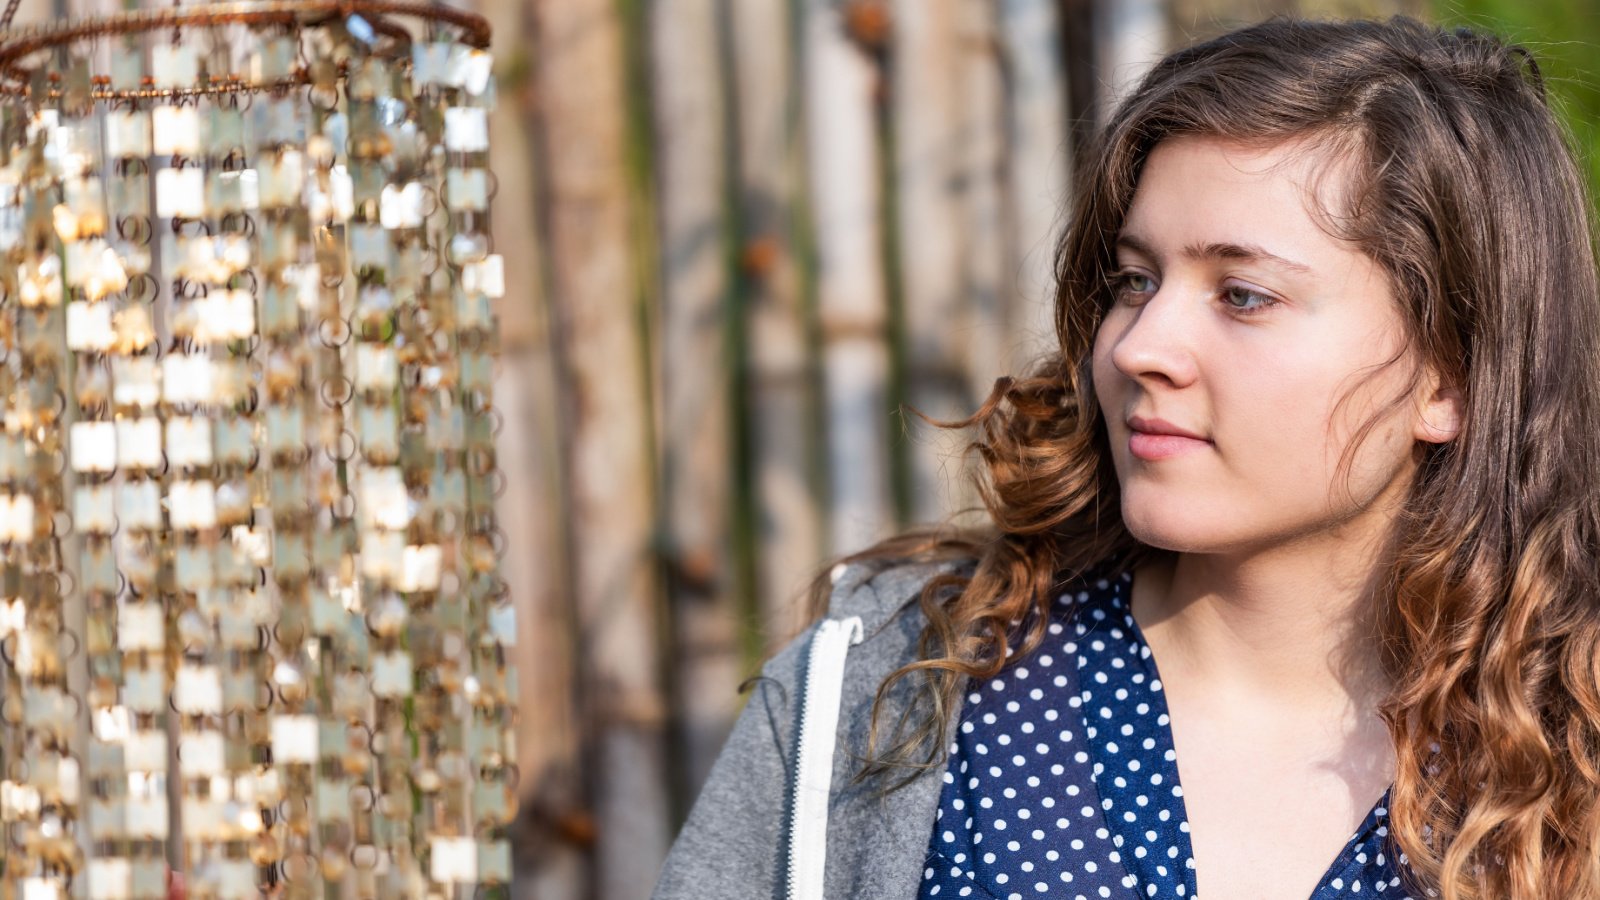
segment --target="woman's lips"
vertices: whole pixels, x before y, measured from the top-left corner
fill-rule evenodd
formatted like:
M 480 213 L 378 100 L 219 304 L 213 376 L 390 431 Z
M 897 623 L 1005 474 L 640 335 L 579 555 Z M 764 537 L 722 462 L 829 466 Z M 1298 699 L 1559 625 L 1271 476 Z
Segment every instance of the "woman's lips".
M 1131 432 L 1129 440 L 1129 449 L 1133 456 L 1143 460 L 1152 461 L 1175 457 L 1210 446 L 1209 441 L 1188 437 L 1168 434 L 1148 433 L 1135 430 Z

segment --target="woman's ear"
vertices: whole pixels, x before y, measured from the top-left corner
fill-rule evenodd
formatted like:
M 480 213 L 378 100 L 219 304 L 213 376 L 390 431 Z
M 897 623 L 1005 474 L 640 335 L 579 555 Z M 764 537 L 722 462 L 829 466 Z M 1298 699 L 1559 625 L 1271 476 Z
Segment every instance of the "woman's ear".
M 1459 434 L 1464 412 L 1464 399 L 1460 390 L 1453 386 L 1442 384 L 1436 373 L 1430 370 L 1427 381 L 1428 391 L 1422 402 L 1420 412 L 1414 431 L 1414 439 L 1431 443 L 1446 443 L 1452 440 Z

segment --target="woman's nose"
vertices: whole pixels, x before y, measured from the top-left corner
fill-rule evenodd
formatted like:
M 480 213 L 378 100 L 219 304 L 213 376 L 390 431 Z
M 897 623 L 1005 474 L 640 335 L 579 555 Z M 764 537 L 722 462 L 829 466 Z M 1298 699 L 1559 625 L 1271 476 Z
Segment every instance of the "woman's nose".
M 1204 309 L 1203 301 L 1169 281 L 1141 304 L 1125 310 L 1130 314 L 1119 318 L 1121 331 L 1114 336 L 1111 360 L 1115 368 L 1129 378 L 1142 383 L 1152 383 L 1174 388 L 1186 386 L 1195 380 L 1197 369 L 1194 346 L 1199 324 L 1195 312 Z

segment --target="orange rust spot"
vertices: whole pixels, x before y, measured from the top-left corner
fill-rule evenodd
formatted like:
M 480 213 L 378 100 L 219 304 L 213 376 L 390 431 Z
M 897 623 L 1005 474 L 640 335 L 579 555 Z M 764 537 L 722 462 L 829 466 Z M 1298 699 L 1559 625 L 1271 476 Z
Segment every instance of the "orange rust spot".
M 583 847 L 593 846 L 598 839 L 598 828 L 594 817 L 585 811 L 568 811 L 558 816 L 555 821 L 556 830 L 562 839 L 571 844 Z
M 769 235 L 764 235 L 748 239 L 741 249 L 739 260 L 740 267 L 747 274 L 757 278 L 767 277 L 777 265 L 781 250 L 776 239 Z
M 892 28 L 892 17 L 887 3 L 882 0 L 849 0 L 843 10 L 845 28 L 853 39 L 871 51 L 882 51 L 887 45 Z

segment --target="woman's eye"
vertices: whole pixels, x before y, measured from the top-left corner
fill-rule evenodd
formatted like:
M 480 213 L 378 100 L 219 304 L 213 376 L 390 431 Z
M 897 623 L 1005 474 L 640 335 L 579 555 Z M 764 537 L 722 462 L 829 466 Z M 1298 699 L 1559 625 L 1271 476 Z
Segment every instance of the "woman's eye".
M 1153 294 L 1157 288 L 1155 280 L 1149 276 L 1138 272 L 1126 271 L 1113 274 L 1111 281 L 1114 294 L 1118 299 Z
M 1266 294 L 1240 286 L 1235 285 L 1224 287 L 1222 293 L 1224 303 L 1234 311 L 1247 314 L 1257 313 L 1276 305 L 1281 302 Z

